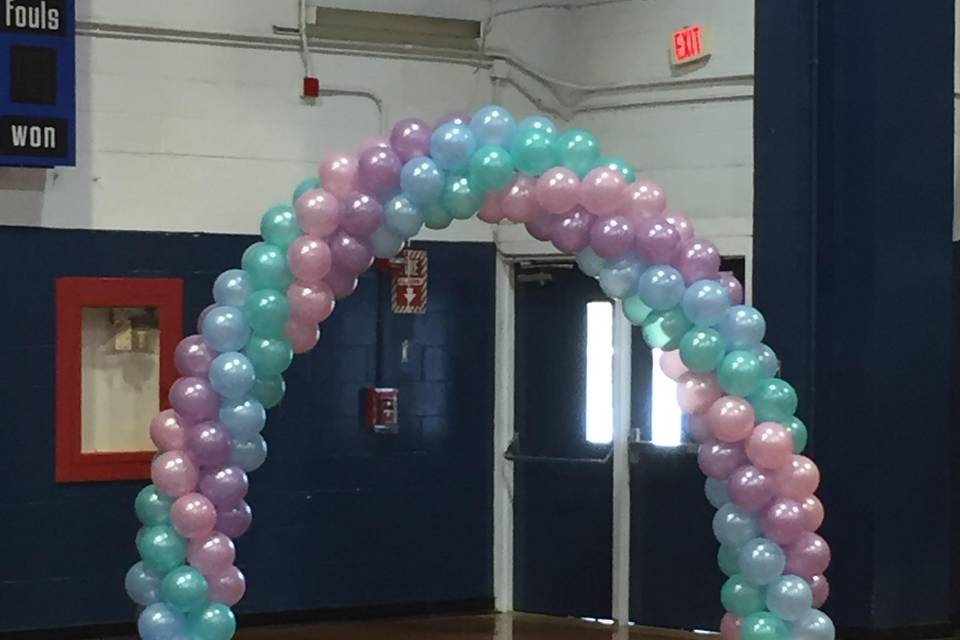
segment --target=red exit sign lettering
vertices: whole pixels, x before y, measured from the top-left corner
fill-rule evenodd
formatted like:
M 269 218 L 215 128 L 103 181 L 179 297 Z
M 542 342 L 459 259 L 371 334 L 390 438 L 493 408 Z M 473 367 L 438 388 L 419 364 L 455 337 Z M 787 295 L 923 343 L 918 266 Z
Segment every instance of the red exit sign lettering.
M 710 55 L 708 39 L 704 28 L 699 23 L 679 29 L 673 33 L 671 50 L 673 63 L 679 65 L 702 59 Z

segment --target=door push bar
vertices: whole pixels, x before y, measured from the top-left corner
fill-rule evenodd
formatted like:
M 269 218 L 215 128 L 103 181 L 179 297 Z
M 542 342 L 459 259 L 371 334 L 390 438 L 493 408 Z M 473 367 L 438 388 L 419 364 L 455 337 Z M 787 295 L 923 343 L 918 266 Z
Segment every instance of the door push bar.
M 519 440 L 519 433 L 515 433 L 503 455 L 506 460 L 513 462 L 546 463 L 557 464 L 586 465 L 606 465 L 612 460 L 613 454 L 613 447 L 611 446 L 603 457 L 597 458 L 564 457 L 550 456 L 525 455 L 517 453 L 517 449 Z

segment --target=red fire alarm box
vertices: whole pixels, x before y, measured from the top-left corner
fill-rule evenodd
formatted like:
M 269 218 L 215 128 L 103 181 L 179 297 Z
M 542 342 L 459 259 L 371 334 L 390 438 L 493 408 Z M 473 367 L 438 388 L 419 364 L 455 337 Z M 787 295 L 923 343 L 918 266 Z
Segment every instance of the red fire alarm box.
M 368 428 L 376 432 L 396 433 L 398 427 L 398 388 L 378 388 L 367 388 L 367 414 L 366 419 Z

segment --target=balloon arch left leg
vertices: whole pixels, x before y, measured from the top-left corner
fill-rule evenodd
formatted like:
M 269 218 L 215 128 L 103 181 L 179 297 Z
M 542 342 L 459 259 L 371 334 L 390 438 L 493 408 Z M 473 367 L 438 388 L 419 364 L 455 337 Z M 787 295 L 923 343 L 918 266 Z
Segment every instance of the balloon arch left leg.
M 171 409 L 160 412 L 149 427 L 159 453 L 152 465 L 152 483 L 138 494 L 135 507 L 142 527 L 136 537 L 140 558 L 126 576 L 126 591 L 143 609 L 137 626 L 143 640 L 228 640 L 237 628 L 231 608 L 245 593 L 244 575 L 236 568 L 234 540 L 249 528 L 253 514 L 245 500 L 249 474 L 265 462 L 267 448 L 262 435 L 267 410 L 281 402 L 285 388 L 282 376 L 295 354 L 311 350 L 337 299 L 349 296 L 375 257 L 392 257 L 424 226 L 438 230 L 475 215 L 492 225 L 504 220 L 525 224 L 530 234 L 576 256 L 577 263 L 611 298 L 620 299 L 629 321 L 641 326 L 648 346 L 664 350 L 659 364 L 678 384 L 678 402 L 689 417 L 690 435 L 700 442 L 699 465 L 707 477 L 704 493 L 717 510 L 713 523 L 720 568 L 728 577 L 720 596 L 727 613 L 719 624 L 724 638 L 750 640 L 834 640 L 833 622 L 819 610 L 828 596 L 829 546 L 816 532 L 823 520 L 823 506 L 815 495 L 820 471 L 803 452 L 808 433 L 796 414 L 798 400 L 794 389 L 778 376 L 777 355 L 762 342 L 766 326 L 760 311 L 742 304 L 742 286 L 729 274 L 719 272 L 720 256 L 711 241 L 697 237 L 686 216 L 667 207 L 666 196 L 654 182 L 638 178 L 624 158 L 602 156 L 596 138 L 581 128 L 560 133 L 549 118 L 534 115 L 518 122 L 501 106 L 487 106 L 472 114 L 451 114 L 432 126 L 419 118 L 399 121 L 387 139 L 372 139 L 357 153 L 334 153 L 320 162 L 319 175 L 298 185 L 291 205 L 271 207 L 261 219 L 262 240 L 246 249 L 239 268 L 223 272 L 212 285 L 214 302 L 199 315 L 198 334 L 185 338 L 175 351 L 180 377 L 170 390 Z

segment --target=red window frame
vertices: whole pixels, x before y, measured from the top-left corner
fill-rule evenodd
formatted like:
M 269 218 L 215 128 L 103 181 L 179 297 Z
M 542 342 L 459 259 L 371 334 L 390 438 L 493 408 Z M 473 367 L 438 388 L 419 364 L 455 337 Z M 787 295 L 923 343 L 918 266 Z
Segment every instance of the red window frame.
M 154 307 L 158 309 L 160 329 L 159 352 L 160 359 L 159 378 L 160 408 L 168 408 L 168 390 L 177 377 L 174 361 L 174 351 L 183 334 L 183 280 L 168 278 L 125 278 L 61 277 L 56 280 L 57 342 L 56 357 L 56 482 L 84 482 L 150 478 L 150 461 L 156 451 L 82 452 L 82 308 L 87 307 Z

